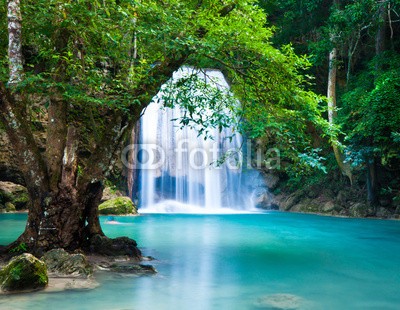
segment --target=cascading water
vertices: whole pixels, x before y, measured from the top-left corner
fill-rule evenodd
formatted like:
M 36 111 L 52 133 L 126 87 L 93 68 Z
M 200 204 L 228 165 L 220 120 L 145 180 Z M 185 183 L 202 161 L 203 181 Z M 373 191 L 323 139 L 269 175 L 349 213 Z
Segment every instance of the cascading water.
M 139 142 L 140 151 L 139 184 L 139 211 L 146 213 L 154 212 L 159 213 L 221 213 L 252 209 L 251 194 L 243 183 L 244 173 L 236 155 L 219 165 L 214 164 L 227 152 L 236 152 L 241 148 L 242 138 L 238 133 L 232 137 L 232 129 L 228 128 L 221 130 L 211 129 L 209 133 L 214 139 L 206 139 L 194 129 L 189 127 L 180 128 L 179 120 L 182 116 L 183 111 L 180 107 L 168 108 L 163 108 L 159 102 L 160 94 L 147 108 L 141 119 Z M 205 80 L 208 84 L 228 90 L 229 86 L 222 73 L 218 70 L 196 71 L 197 76 Z M 193 68 L 184 67 L 174 73 L 172 81 L 176 81 L 188 74 L 193 74 Z

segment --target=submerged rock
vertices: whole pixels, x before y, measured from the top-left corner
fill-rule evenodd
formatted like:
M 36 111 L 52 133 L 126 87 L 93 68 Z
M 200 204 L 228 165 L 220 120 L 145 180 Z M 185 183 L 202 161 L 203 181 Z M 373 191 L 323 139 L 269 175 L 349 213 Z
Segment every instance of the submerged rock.
M 105 215 L 109 215 L 111 214 L 116 215 L 133 214 L 137 214 L 137 209 L 130 198 L 128 197 L 118 197 L 116 198 L 110 199 L 99 205 L 99 213 Z
M 121 237 L 113 239 L 108 237 L 99 235 L 95 235 L 90 239 L 89 250 L 90 252 L 102 255 L 111 256 L 127 256 L 135 258 L 140 260 L 141 256 L 141 252 L 137 247 L 136 241 L 127 237 Z
M 303 305 L 304 299 L 298 296 L 290 294 L 271 294 L 273 295 L 268 295 L 261 297 L 255 302 L 254 306 L 260 309 L 289 310 L 300 309 Z
M 157 273 L 156 269 L 151 265 L 135 264 L 112 264 L 109 268 L 110 271 L 114 272 L 131 274 L 140 275 L 149 275 Z
M 46 264 L 32 255 L 27 253 L 14 257 L 0 272 L 1 289 L 8 292 L 37 290 L 38 289 L 42 289 L 46 287 L 48 283 L 48 278 Z
M 83 254 L 70 254 L 63 249 L 54 249 L 47 252 L 43 255 L 42 259 L 46 264 L 49 272 L 55 273 L 59 276 L 71 276 L 86 277 L 90 276 L 93 272 L 93 268 L 88 262 L 86 258 Z

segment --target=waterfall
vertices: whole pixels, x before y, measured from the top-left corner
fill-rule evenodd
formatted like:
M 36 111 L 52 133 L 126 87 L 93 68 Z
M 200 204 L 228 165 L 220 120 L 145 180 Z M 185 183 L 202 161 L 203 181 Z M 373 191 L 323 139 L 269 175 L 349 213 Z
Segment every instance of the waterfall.
M 210 129 L 209 133 L 214 139 L 206 139 L 194 129 L 187 126 L 183 127 L 178 123 L 184 111 L 178 106 L 171 108 L 164 108 L 160 101 L 160 94 L 149 105 L 141 118 L 140 125 L 139 145 L 140 149 L 138 153 L 139 163 L 139 211 L 147 213 L 163 213 L 167 212 L 176 213 L 222 213 L 252 209 L 251 194 L 243 182 L 244 176 L 239 156 L 243 140 L 239 133 L 232 136 L 233 128 L 225 128 L 221 132 L 217 129 Z M 197 76 L 205 80 L 209 84 L 219 88 L 229 90 L 229 86 L 220 70 L 208 70 L 196 71 Z M 176 81 L 188 74 L 192 73 L 195 69 L 184 67 L 174 73 L 172 81 Z M 216 164 L 223 154 L 237 154 L 229 157 L 223 164 Z

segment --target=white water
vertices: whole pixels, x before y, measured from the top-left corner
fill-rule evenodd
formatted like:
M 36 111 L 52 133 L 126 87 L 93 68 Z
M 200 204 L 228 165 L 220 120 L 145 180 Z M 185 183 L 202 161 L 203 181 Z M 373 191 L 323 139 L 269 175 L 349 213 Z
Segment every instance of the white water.
M 236 152 L 240 150 L 242 143 L 242 137 L 237 133 L 230 139 L 233 129 L 227 128 L 220 132 L 216 129 L 211 129 L 209 133 L 214 138 L 205 140 L 203 136 L 198 136 L 198 131 L 187 126 L 181 129 L 179 121 L 183 114 L 182 110 L 178 107 L 170 108 L 163 108 L 160 93 L 153 102 L 149 105 L 141 119 L 139 144 L 142 151 L 140 170 L 139 205 L 141 213 L 233 213 L 253 210 L 249 190 L 243 183 L 242 165 L 238 165 L 237 157 L 231 158 L 221 165 L 214 164 L 226 152 Z M 222 73 L 218 70 L 205 70 L 201 72 L 195 71 L 198 76 L 206 80 L 208 84 L 229 91 L 229 86 Z M 173 74 L 173 82 L 194 72 L 192 68 L 184 67 Z

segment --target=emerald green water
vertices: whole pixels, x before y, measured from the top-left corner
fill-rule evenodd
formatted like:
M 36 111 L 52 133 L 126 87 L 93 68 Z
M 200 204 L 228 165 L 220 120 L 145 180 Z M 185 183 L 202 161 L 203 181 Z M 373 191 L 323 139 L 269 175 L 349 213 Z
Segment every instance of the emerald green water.
M 303 298 L 298 309 L 400 309 L 400 221 L 346 219 L 284 213 L 266 213 L 261 214 L 211 215 L 184 215 L 154 214 L 135 217 L 115 217 L 122 224 L 116 225 L 106 224 L 102 217 L 102 226 L 109 237 L 127 235 L 137 240 L 144 254 L 156 257 L 157 261 L 152 262 L 159 272 L 156 276 L 141 277 L 104 273 L 97 276 L 102 285 L 98 288 L 88 291 L 68 291 L 60 293 L 36 293 L 0 297 L 0 309 L 199 309 L 257 309 L 255 303 L 262 296 L 273 294 L 292 294 Z M 0 214 L 0 244 L 11 242 L 24 228 L 26 216 L 18 214 Z

